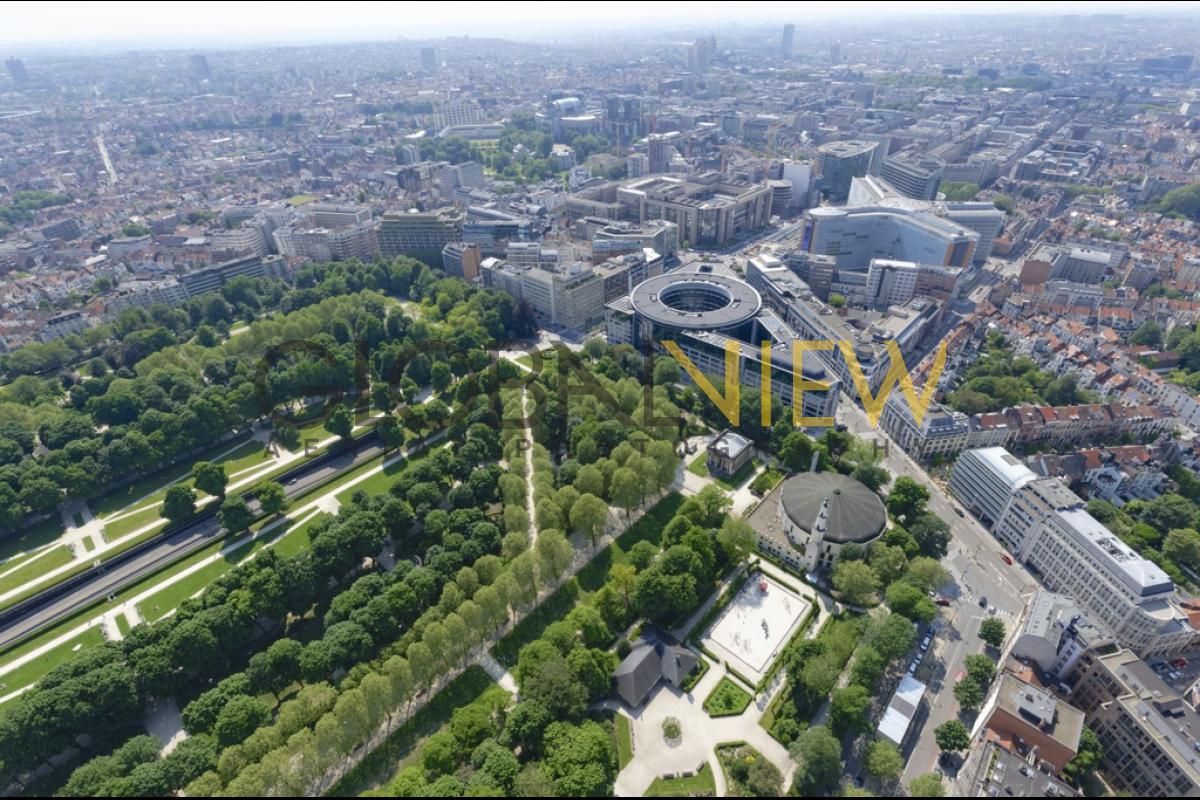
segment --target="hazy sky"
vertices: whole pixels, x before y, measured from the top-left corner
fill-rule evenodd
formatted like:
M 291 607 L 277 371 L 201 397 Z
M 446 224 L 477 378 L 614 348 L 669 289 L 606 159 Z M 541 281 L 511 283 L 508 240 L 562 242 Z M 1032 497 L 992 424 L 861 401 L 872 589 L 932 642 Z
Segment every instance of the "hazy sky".
M 948 2 L 697 2 L 289 2 L 4 2 L 0 2 L 0 46 L 14 52 L 51 45 L 92 44 L 142 49 L 258 43 L 294 43 L 436 37 L 451 35 L 496 36 L 519 38 L 592 29 L 627 29 L 638 25 L 683 28 L 735 23 L 746 24 L 795 22 L 800 30 L 806 20 L 942 14 L 1153 12 L 1200 9 L 1200 2 Z

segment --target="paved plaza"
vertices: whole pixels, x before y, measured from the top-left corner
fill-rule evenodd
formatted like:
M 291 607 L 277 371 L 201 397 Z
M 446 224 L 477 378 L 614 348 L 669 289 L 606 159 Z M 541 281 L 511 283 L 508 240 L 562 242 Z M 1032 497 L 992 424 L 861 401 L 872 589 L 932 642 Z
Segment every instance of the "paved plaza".
M 791 589 L 786 588 L 770 576 L 757 572 L 749 578 L 705 635 L 703 645 L 751 681 L 759 681 L 796 631 L 798 625 L 810 609 L 811 603 Z

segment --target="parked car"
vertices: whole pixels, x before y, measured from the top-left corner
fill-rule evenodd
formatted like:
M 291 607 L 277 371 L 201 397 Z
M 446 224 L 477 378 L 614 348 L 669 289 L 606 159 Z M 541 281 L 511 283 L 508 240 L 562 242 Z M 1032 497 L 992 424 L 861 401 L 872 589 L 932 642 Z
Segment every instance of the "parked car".
M 981 608 L 987 608 L 989 604 L 988 605 L 988 600 L 986 596 L 980 596 L 978 603 Z
M 1001 558 L 1007 565 L 1011 565 L 1014 563 L 1012 558 L 1006 553 L 1002 553 Z
M 1187 659 L 1182 658 L 1178 658 L 1171 661 L 1170 664 L 1173 667 L 1177 669 L 1182 669 L 1187 667 L 1188 663 Z
M 935 604 L 942 606 L 947 607 L 951 605 L 951 601 L 949 597 L 942 595 L 938 595 L 934 600 Z
M 994 606 L 989 606 L 988 611 L 989 615 L 995 615 L 997 611 L 996 607 L 993 605 Z
M 961 517 L 965 517 L 965 514 L 962 508 L 958 506 L 954 506 L 954 510 L 957 515 Z

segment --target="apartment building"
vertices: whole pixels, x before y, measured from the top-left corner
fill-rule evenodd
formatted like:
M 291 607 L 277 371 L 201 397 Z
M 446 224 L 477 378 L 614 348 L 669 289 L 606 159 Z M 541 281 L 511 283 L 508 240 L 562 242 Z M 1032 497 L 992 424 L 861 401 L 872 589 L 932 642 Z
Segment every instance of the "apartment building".
M 1139 796 L 1200 797 L 1200 715 L 1190 706 L 1143 661 L 1129 649 L 1106 653 L 1087 653 L 1079 662 L 1072 676 L 1072 702 L 1085 712 L 1087 725 L 1097 734 L 1103 746 L 1102 772 L 1115 789 Z

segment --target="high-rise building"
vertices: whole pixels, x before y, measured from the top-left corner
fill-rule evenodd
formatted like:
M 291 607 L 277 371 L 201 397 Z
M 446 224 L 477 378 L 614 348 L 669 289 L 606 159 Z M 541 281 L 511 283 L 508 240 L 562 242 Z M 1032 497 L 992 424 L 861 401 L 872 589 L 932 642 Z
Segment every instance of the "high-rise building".
M 431 212 L 387 213 L 382 217 L 378 238 L 382 255 L 387 256 L 406 255 L 422 259 L 431 264 L 441 264 L 442 252 L 447 243 L 462 240 L 463 216 L 461 212 L 453 209 L 443 209 Z
M 991 447 L 964 451 L 955 462 L 949 483 L 949 488 L 959 502 L 987 523 L 994 523 L 999 520 L 1017 488 L 1039 477 L 1022 462 L 1002 447 Z
M 694 74 L 702 74 L 707 73 L 711 65 L 712 53 L 712 39 L 697 39 L 688 49 L 688 71 Z
M 860 140 L 829 142 L 818 147 L 818 170 L 822 188 L 833 203 L 844 203 L 848 199 L 852 178 L 862 177 L 868 174 L 873 156 L 880 142 Z
M 647 150 L 649 173 L 664 173 L 669 171 L 672 157 L 676 154 L 675 144 L 682 142 L 682 135 L 676 131 L 665 133 L 655 133 L 647 137 Z
M 208 80 L 212 81 L 212 72 L 205 55 L 201 54 L 193 54 L 190 58 L 191 69 L 194 77 L 199 81 Z
M 437 71 L 438 65 L 438 60 L 437 49 L 433 47 L 423 47 L 420 51 L 421 63 L 422 69 L 427 72 L 433 72 Z
M 781 55 L 785 58 L 790 58 L 792 54 L 795 26 L 789 23 L 784 25 L 782 33 L 781 46 Z
M 913 199 L 926 200 L 936 200 L 942 179 L 945 163 L 942 159 L 932 156 L 909 157 L 896 155 L 885 157 L 882 164 L 881 177 L 888 181 L 900 194 Z
M 30 81 L 30 77 L 22 60 L 18 58 L 8 58 L 5 63 L 8 71 L 14 83 L 18 86 L 22 86 L 27 85 Z
M 443 248 L 442 255 L 443 270 L 449 275 L 459 277 L 471 281 L 479 276 L 482 257 L 479 245 L 462 242 L 450 242 Z

